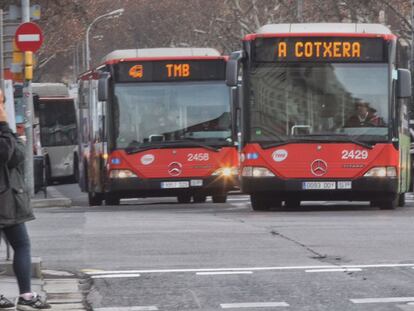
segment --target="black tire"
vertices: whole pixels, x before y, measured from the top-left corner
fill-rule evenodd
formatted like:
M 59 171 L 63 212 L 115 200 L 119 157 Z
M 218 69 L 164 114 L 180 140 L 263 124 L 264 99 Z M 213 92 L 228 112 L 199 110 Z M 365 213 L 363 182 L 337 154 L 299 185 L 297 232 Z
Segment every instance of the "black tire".
M 288 209 L 295 209 L 300 208 L 301 202 L 302 201 L 294 199 L 290 199 L 285 201 L 285 204 Z
M 398 197 L 394 199 L 392 199 L 379 201 L 378 203 L 381 210 L 393 210 L 397 208 L 398 206 L 398 201 L 399 201 Z
M 223 195 L 213 195 L 212 198 L 213 203 L 226 203 L 227 199 L 227 195 L 225 194 L 221 194 Z
M 118 196 L 112 195 L 107 195 L 105 199 L 105 205 L 111 205 L 115 206 L 116 205 L 120 205 L 120 198 Z
M 405 193 L 401 193 L 400 195 L 399 193 L 398 200 L 398 206 L 400 207 L 404 207 L 406 202 L 405 201 Z
M 177 196 L 177 199 L 178 203 L 182 204 L 186 204 L 191 202 L 191 197 L 192 199 L 191 195 L 185 194 L 181 194 Z
M 52 178 L 51 175 L 51 168 L 49 159 L 48 158 L 45 162 L 45 175 L 46 185 L 49 186 L 53 184 Z
M 75 154 L 74 158 L 73 171 L 74 172 L 73 174 L 72 181 L 75 183 L 79 183 L 79 177 L 80 179 L 79 170 L 79 161 L 77 156 Z
M 89 206 L 101 206 L 103 202 L 103 196 L 101 194 L 90 192 L 88 192 L 88 200 Z
M 271 209 L 272 205 L 272 201 L 267 197 L 265 197 L 259 194 L 251 194 L 250 196 L 252 209 L 255 211 L 267 211 Z
M 193 197 L 193 202 L 196 203 L 205 203 L 207 198 L 207 196 L 205 195 L 199 194 L 195 194 Z

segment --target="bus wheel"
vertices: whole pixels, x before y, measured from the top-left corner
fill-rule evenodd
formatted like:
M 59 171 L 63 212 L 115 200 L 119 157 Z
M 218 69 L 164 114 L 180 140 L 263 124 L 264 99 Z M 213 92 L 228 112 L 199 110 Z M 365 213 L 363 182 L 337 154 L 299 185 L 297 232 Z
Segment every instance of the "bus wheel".
M 120 198 L 114 195 L 108 195 L 105 199 L 105 205 L 120 205 Z
M 270 210 L 271 206 L 272 206 L 272 202 L 269 198 L 264 196 L 260 194 L 251 194 L 250 196 L 252 209 L 255 211 L 265 211 Z
M 398 206 L 401 207 L 405 206 L 405 193 L 401 193 L 400 195 L 399 193 L 398 200 Z
M 395 199 L 387 200 L 383 200 L 379 202 L 379 208 L 382 210 L 393 210 L 397 208 L 399 199 L 398 197 Z
M 181 194 L 177 196 L 177 199 L 178 203 L 184 204 L 192 202 L 191 201 L 191 195 L 185 194 Z
M 77 157 L 76 155 L 74 159 L 73 170 L 73 179 L 74 183 L 78 183 L 79 181 L 79 162 Z
M 50 185 L 54 184 L 53 183 L 51 175 L 51 169 L 49 160 L 48 159 L 44 162 L 46 162 L 45 167 L 45 173 L 46 185 L 50 186 Z
M 96 193 L 90 192 L 88 192 L 88 200 L 89 206 L 101 206 L 103 202 L 103 200 L 102 195 Z
M 225 194 L 222 194 L 218 195 L 213 195 L 212 198 L 213 203 L 226 203 L 227 199 L 227 195 Z
M 199 194 L 195 194 L 193 197 L 193 202 L 196 203 L 205 203 L 207 198 L 207 196 L 205 195 Z
M 300 207 L 301 203 L 301 201 L 299 200 L 294 199 L 290 199 L 285 201 L 285 204 L 288 209 L 296 209 Z

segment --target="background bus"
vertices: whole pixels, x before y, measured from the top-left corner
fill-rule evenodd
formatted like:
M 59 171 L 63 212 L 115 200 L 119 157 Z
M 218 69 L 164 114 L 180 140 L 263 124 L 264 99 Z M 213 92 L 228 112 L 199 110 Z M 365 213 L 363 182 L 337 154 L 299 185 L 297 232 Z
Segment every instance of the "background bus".
M 45 156 L 45 171 L 46 179 L 49 184 L 55 181 L 71 180 L 77 182 L 79 173 L 78 168 L 78 152 L 77 129 L 76 114 L 74 98 L 70 97 L 66 85 L 59 83 L 32 83 L 33 88 L 36 125 L 34 129 L 35 135 L 35 149 L 41 148 L 41 154 Z
M 119 204 L 121 198 L 155 196 L 176 196 L 181 203 L 196 202 L 204 202 L 210 194 L 214 203 L 226 202 L 228 190 L 234 189 L 237 179 L 238 158 L 231 125 L 230 110 L 230 90 L 225 83 L 226 58 L 213 49 L 182 48 L 162 48 L 160 49 L 118 50 L 107 55 L 104 64 L 80 77 L 79 86 L 79 97 L 82 160 L 80 185 L 82 190 L 88 192 L 90 205 L 100 205 L 104 199 L 108 205 Z
M 399 205 L 404 205 L 404 193 L 408 191 L 411 177 L 409 148 L 408 105 L 411 94 L 411 78 L 408 70 L 399 68 L 397 53 L 397 39 L 384 25 L 368 24 L 281 24 L 264 26 L 255 34 L 245 36 L 242 51 L 233 53 L 228 65 L 227 80 L 229 86 L 236 86 L 239 63 L 243 64 L 243 100 L 240 107 L 242 114 L 242 126 L 241 185 L 243 191 L 250 194 L 253 210 L 264 210 L 284 203 L 289 207 L 298 207 L 301 200 L 344 200 L 369 201 L 374 205 L 384 209 L 392 209 Z

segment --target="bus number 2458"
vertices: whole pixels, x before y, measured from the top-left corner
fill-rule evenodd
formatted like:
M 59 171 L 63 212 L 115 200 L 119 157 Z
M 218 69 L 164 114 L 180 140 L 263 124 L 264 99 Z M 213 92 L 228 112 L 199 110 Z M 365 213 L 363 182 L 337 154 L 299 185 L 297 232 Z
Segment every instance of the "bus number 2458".
M 342 153 L 342 159 L 347 160 L 347 159 L 364 160 L 368 158 L 368 151 L 364 150 L 343 150 Z
M 190 153 L 188 154 L 187 155 L 187 161 L 191 162 L 194 161 L 208 161 L 209 159 L 209 154 L 207 153 Z

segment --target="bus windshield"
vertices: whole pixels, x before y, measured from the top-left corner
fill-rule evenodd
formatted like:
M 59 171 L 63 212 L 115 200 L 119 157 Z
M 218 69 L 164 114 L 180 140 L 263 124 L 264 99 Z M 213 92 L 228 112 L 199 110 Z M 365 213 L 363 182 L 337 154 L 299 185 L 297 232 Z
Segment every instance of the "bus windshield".
M 372 142 L 386 141 L 389 136 L 389 95 L 388 68 L 387 64 L 379 63 L 372 64 L 294 63 L 285 64 L 257 63 L 252 68 L 249 74 L 250 84 L 249 98 L 250 118 L 250 140 L 258 142 L 281 142 L 300 139 L 309 140 L 320 138 L 334 141 L 336 136 L 348 136 L 361 141 Z
M 223 81 L 211 82 L 167 83 L 143 83 L 139 84 L 125 83 L 116 84 L 113 108 L 114 122 L 114 133 L 117 148 L 137 147 L 144 145 L 158 144 L 162 142 L 187 141 L 201 141 L 206 144 L 228 143 L 231 138 L 229 90 Z
M 39 118 L 41 138 L 41 143 L 42 147 L 49 147 L 62 146 L 77 145 L 77 135 L 76 114 L 73 100 L 48 100 L 46 101 L 40 101 L 39 106 Z

